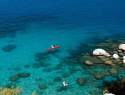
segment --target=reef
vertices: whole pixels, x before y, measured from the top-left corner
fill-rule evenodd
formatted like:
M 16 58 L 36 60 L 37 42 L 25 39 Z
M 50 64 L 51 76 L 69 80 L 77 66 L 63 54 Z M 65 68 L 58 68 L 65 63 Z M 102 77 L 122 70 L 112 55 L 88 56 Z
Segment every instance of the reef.
M 58 76 L 54 78 L 54 82 L 61 82 L 62 80 L 63 79 L 59 76 Z
M 14 50 L 14 48 L 15 50 L 17 46 L 14 44 L 10 44 L 5 46 L 1 49 L 5 52 L 10 52 Z
M 48 86 L 44 83 L 40 83 L 39 82 L 38 87 L 40 90 L 44 90 L 48 88 Z
M 21 79 L 30 77 L 31 74 L 27 72 L 20 72 L 22 73 L 17 73 L 10 77 L 9 80 L 13 82 L 15 82 Z
M 57 20 L 59 17 L 55 15 L 44 14 L 40 15 L 36 14 L 37 15 L 33 15 L 19 16 L 13 16 L 15 17 L 11 16 L 8 16 L 0 17 L 0 38 L 4 38 L 9 37 L 14 38 L 18 32 L 24 33 L 26 32 L 25 30 L 28 23 L 35 22 L 33 23 L 38 23 L 38 22 L 40 23 L 46 21 L 50 21 Z M 25 31 L 21 31 L 22 30 L 23 30 Z
M 47 61 L 49 58 L 49 54 L 45 52 L 45 53 L 38 52 L 40 53 L 36 53 L 34 57 L 35 62 L 32 66 L 33 68 L 37 68 L 46 67 L 50 65 L 48 64 Z
M 73 50 L 71 50 L 69 51 L 70 55 L 66 58 L 68 59 L 64 59 L 64 64 L 66 64 L 68 66 L 69 72 L 66 73 L 66 75 L 65 74 L 63 75 L 65 79 L 65 76 L 67 77 L 66 78 L 72 76 L 70 75 L 75 73 L 77 72 L 71 73 L 70 74 L 70 70 L 76 71 L 74 70 L 77 68 L 78 64 L 82 69 L 77 70 L 81 72 L 85 72 L 83 74 L 86 72 L 89 75 L 90 79 L 89 77 L 86 82 L 86 78 L 83 76 L 84 77 L 80 77 L 76 78 L 76 84 L 80 85 L 78 86 L 83 86 L 90 83 L 96 82 L 100 83 L 98 85 L 99 92 L 97 91 L 91 93 L 90 95 L 102 95 L 103 92 L 100 92 L 104 90 L 104 89 L 108 89 L 108 92 L 117 95 L 125 95 L 123 91 L 124 91 L 125 87 L 125 82 L 123 82 L 125 75 L 125 70 L 124 72 L 125 66 L 124 61 L 125 51 L 120 49 L 119 47 L 125 40 L 121 39 L 123 40 L 106 40 L 102 42 L 97 42 L 93 44 L 90 45 L 86 44 L 80 44 L 80 46 Z M 99 48 L 103 49 L 102 52 L 104 54 L 98 55 L 94 55 L 93 52 L 97 47 L 97 49 Z M 107 78 L 112 82 L 109 83 L 107 82 Z M 57 90 L 59 91 L 62 90 L 62 89 Z M 69 68 L 74 67 L 71 69 Z M 124 47 L 121 48 L 124 49 Z M 120 79 L 119 77 L 120 75 Z M 114 78 L 111 78 L 112 77 Z M 98 94 L 99 93 L 101 94 Z
M 2 87 L 0 89 L 0 95 L 21 95 L 21 88 L 18 87 L 14 88 L 8 88 L 4 87 L 6 88 Z
M 79 86 L 83 86 L 85 83 L 86 81 L 87 80 L 82 77 L 78 77 L 80 78 L 77 78 L 76 82 Z
M 50 66 L 52 64 L 49 64 L 48 60 L 51 60 L 52 55 L 53 56 L 58 56 L 55 54 L 57 54 L 61 51 L 57 50 L 53 50 L 55 51 L 49 52 L 50 51 L 40 52 L 36 53 L 34 56 L 35 63 L 31 66 L 34 68 L 38 68 L 47 67 L 43 69 L 45 69 L 46 72 L 48 70 L 46 68 Z

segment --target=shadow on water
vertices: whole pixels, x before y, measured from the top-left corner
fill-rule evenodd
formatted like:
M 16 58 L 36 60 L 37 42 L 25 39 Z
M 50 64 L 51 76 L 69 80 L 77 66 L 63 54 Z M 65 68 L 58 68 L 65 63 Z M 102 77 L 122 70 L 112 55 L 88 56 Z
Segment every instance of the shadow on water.
M 45 21 L 50 22 L 55 21 L 55 23 L 57 19 L 58 21 L 59 17 L 58 16 L 48 15 L 31 15 L 27 16 L 19 16 L 5 17 L 0 17 L 0 38 L 9 37 L 13 37 L 11 38 L 15 37 L 17 32 L 23 30 L 25 30 L 27 26 L 28 23 L 41 23 Z M 22 31 L 23 33 L 26 31 Z
M 48 51 L 42 53 L 40 52 L 36 53 L 34 57 L 35 63 L 33 65 L 34 69 L 35 68 L 47 67 L 51 65 L 51 64 L 47 62 L 52 59 L 51 58 L 51 57 L 55 57 L 58 58 L 58 53 L 61 51 L 58 49 L 50 52 Z
M 125 95 L 125 78 L 123 77 L 124 78 L 120 78 L 117 76 L 113 77 L 108 77 L 107 79 L 105 78 L 103 82 L 104 88 L 105 86 L 105 92 L 107 89 L 107 91 L 116 95 Z

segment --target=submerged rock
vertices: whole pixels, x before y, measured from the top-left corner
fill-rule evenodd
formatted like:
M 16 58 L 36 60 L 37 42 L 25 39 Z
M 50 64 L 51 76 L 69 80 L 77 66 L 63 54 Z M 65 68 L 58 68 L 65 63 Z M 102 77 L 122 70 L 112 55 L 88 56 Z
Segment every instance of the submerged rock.
M 123 56 L 123 62 L 125 65 L 125 56 Z
M 114 64 L 112 59 L 108 57 L 103 56 L 99 56 L 100 60 L 104 61 L 101 63 L 108 65 L 113 66 Z
M 86 65 L 93 65 L 95 63 L 91 62 L 93 61 L 87 60 L 85 62 Z
M 1 49 L 5 52 L 9 52 L 13 51 L 16 47 L 16 45 L 14 44 L 10 44 L 5 46 Z
M 30 77 L 30 73 L 24 72 L 20 73 L 18 73 L 10 77 L 10 81 L 14 82 L 20 80 L 18 79 L 26 78 Z
M 38 84 L 38 88 L 41 90 L 44 90 L 48 88 L 49 87 L 45 84 L 43 83 L 39 83 L 41 84 Z
M 122 50 L 118 50 L 117 49 L 118 53 L 122 53 Z
M 55 82 L 59 82 L 62 81 L 62 78 L 59 76 L 55 77 L 54 80 Z
M 67 87 L 62 86 L 57 88 L 57 92 L 61 92 L 67 90 L 69 88 Z
M 115 75 L 119 72 L 118 71 L 116 68 L 112 68 L 112 70 L 111 68 L 109 72 L 111 73 L 111 75 Z
M 93 75 L 95 78 L 95 79 L 100 80 L 98 79 L 103 79 L 105 77 L 110 75 L 110 73 L 106 71 L 98 71 L 100 72 L 96 71 L 98 72 L 94 72 Z
M 83 77 L 78 77 L 80 78 L 77 78 L 76 82 L 79 86 L 83 86 L 84 85 L 86 81 Z
M 99 74 L 93 74 L 96 80 L 97 78 L 97 80 L 100 79 L 101 79 L 105 77 L 105 75 L 103 75 L 100 73 L 101 74 L 97 73 Z
M 108 60 L 104 62 L 105 64 L 113 66 L 111 65 L 114 65 L 112 61 L 110 60 Z
M 48 58 L 48 54 L 47 53 L 43 53 L 39 52 L 41 53 L 36 53 L 35 56 L 35 61 L 39 61 L 37 62 L 44 60 Z
M 64 72 L 62 75 L 63 78 L 66 78 L 70 76 L 72 74 L 69 72 Z
M 99 57 L 89 55 L 85 55 L 80 58 L 81 63 L 88 65 L 90 65 L 99 64 L 103 62 L 103 61 L 98 58 Z

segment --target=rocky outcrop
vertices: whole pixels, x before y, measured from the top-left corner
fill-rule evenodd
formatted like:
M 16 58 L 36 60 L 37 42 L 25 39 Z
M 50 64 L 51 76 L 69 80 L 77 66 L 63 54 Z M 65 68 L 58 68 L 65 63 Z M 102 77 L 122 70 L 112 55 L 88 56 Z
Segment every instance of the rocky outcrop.
M 120 44 L 119 47 L 119 49 L 125 51 L 125 44 Z
M 97 50 L 96 48 L 93 52 L 93 55 L 98 56 L 111 56 L 106 50 L 99 48 Z

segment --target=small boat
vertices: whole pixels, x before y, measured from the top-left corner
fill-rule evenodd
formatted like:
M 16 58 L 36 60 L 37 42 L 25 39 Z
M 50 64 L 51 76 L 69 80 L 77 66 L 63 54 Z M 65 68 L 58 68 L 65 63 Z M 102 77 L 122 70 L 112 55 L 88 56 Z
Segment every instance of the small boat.
M 48 48 L 48 52 L 50 52 L 58 50 L 60 47 L 59 45 L 52 45 L 50 46 L 52 47 Z

